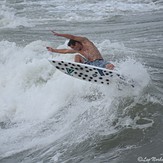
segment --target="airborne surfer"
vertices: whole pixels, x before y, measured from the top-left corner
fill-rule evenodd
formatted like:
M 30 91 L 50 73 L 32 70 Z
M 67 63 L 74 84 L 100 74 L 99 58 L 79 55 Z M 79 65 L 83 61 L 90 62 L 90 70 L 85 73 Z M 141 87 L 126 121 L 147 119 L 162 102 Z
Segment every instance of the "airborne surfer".
M 70 49 L 58 49 L 50 47 L 45 47 L 49 50 L 47 51 L 54 52 L 63 54 L 72 53 L 78 53 L 80 54 L 75 55 L 74 61 L 80 63 L 88 64 L 91 65 L 108 69 L 113 70 L 115 66 L 109 62 L 105 61 L 97 48 L 88 38 L 79 36 L 75 36 L 70 34 L 63 34 L 57 33 L 53 31 L 52 31 L 55 36 L 58 36 L 63 37 L 69 39 L 68 46 L 72 48 Z

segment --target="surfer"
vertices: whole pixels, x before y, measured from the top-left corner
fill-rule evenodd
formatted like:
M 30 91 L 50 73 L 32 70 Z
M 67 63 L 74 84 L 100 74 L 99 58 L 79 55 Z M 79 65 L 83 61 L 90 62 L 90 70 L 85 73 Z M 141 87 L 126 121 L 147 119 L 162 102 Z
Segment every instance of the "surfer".
M 106 68 L 112 70 L 113 70 L 115 66 L 112 64 L 104 60 L 96 46 L 87 38 L 86 37 L 76 36 L 69 34 L 63 34 L 57 33 L 53 31 L 52 31 L 55 36 L 65 37 L 65 38 L 69 39 L 68 46 L 72 48 L 70 49 L 55 49 L 51 47 L 45 47 L 49 50 L 47 51 L 53 52 L 65 54 L 70 53 L 80 53 L 76 55 L 75 56 L 75 62 L 77 62 L 91 65 L 99 67 Z

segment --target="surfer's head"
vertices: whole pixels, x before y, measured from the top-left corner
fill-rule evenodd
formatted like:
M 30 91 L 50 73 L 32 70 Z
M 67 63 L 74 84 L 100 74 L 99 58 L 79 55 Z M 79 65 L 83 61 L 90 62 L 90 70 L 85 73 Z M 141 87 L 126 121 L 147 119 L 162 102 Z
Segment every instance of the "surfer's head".
M 67 45 L 71 47 L 73 49 L 78 51 L 82 49 L 82 44 L 78 41 L 70 39 Z

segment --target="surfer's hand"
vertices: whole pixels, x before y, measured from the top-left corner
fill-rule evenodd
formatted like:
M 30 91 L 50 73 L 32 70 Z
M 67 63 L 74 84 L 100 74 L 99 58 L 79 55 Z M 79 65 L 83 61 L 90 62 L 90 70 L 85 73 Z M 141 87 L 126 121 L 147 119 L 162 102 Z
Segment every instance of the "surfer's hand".
M 48 51 L 53 52 L 54 52 L 54 49 L 50 47 L 46 47 Z
M 108 69 L 113 70 L 115 66 L 112 64 L 107 64 L 106 67 Z
M 56 32 L 52 31 L 51 32 L 56 36 L 60 36 L 60 34 Z

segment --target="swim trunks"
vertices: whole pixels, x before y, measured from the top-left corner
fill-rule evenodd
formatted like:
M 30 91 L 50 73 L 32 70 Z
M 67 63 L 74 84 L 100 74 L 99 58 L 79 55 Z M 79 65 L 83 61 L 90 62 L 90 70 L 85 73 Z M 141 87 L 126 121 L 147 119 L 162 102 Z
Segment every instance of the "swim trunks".
M 111 64 L 103 59 L 99 59 L 92 61 L 88 61 L 88 60 L 83 63 L 86 64 L 98 67 L 105 68 L 107 64 Z

